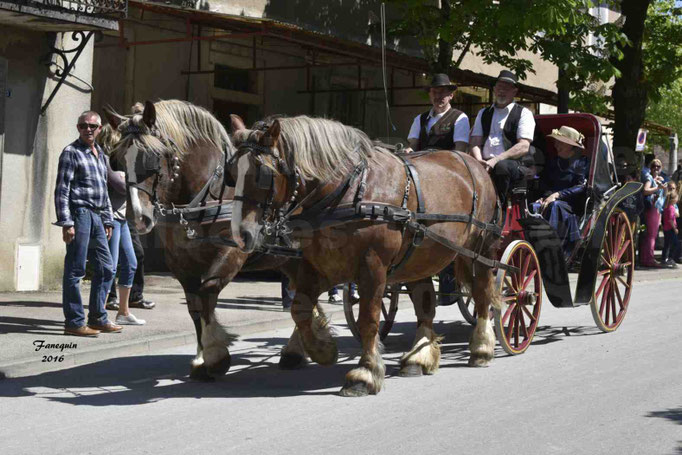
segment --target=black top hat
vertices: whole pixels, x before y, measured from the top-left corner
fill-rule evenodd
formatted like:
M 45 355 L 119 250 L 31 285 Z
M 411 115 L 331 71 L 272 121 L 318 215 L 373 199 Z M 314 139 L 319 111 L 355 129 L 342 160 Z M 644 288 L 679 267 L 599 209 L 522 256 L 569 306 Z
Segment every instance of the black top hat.
M 510 83 L 517 86 L 518 80 L 515 74 L 510 71 L 506 70 L 502 70 L 499 74 L 497 80 L 497 81 L 501 81 Z
M 447 87 L 452 90 L 456 90 L 457 86 L 450 81 L 448 75 L 443 73 L 437 73 L 433 75 L 433 77 L 430 86 L 424 88 L 428 91 L 431 88 L 443 87 Z

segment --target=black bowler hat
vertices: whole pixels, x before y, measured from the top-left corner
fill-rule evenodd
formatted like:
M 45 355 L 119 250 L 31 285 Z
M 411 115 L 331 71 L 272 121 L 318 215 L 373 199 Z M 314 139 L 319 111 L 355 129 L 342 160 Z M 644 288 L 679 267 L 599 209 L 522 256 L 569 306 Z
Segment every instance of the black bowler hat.
M 516 86 L 518 82 L 518 80 L 515 74 L 510 71 L 506 70 L 502 70 L 499 74 L 497 80 L 497 81 L 501 81 L 510 83 Z
M 458 87 L 450 81 L 448 75 L 443 73 L 437 73 L 433 75 L 433 77 L 430 86 L 424 88 L 427 92 L 431 89 L 429 88 L 447 87 L 453 91 Z

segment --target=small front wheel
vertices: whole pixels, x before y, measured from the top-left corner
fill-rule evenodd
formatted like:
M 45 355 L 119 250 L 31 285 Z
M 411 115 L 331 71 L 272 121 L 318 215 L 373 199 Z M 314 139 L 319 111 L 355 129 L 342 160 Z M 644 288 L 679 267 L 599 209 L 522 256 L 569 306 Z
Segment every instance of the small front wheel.
M 516 240 L 509 244 L 505 250 L 500 262 L 515 267 L 514 271 L 508 271 L 502 268 L 497 271 L 496 283 L 501 295 L 502 309 L 494 311 L 495 332 L 501 346 L 508 354 L 517 355 L 526 351 L 531 343 L 538 325 L 542 301 L 542 282 L 538 258 L 532 246 L 526 240 Z
M 627 311 L 633 283 L 634 259 L 634 248 L 633 235 L 627 215 L 618 209 L 609 217 L 600 254 L 594 293 L 590 305 L 594 321 L 600 330 L 607 332 L 615 331 L 621 324 Z

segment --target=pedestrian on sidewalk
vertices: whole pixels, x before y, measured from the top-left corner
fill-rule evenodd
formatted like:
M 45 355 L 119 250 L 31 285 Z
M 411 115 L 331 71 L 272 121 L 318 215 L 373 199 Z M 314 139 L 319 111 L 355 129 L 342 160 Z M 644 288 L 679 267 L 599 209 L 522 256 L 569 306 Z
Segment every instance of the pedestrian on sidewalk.
M 660 171 L 662 166 L 661 161 L 657 159 L 653 159 L 649 166 L 650 172 L 644 176 L 644 187 L 642 191 L 645 203 L 645 207 L 644 218 L 646 226 L 646 231 L 643 242 L 640 245 L 640 264 L 643 267 L 660 268 L 664 266 L 654 259 L 654 250 L 655 242 L 660 226 L 661 216 L 660 207 L 661 203 L 660 199 L 664 197 L 665 186 Z
M 116 324 L 123 325 L 144 325 L 145 321 L 136 317 L 129 310 L 129 299 L 133 278 L 137 268 L 137 263 L 126 216 L 126 199 L 127 193 L 124 172 L 119 170 L 114 171 L 110 166 L 108 172 L 108 194 L 111 202 L 113 214 L 113 232 L 109 240 L 109 247 L 112 258 L 113 268 L 112 278 L 107 283 L 109 293 L 113 287 L 117 271 L 119 272 L 118 284 L 120 299 L 120 303 L 113 305 L 107 303 L 106 309 L 117 309 Z M 118 141 L 118 135 L 111 125 L 105 125 L 98 137 L 97 142 L 109 157 L 114 144 Z
M 95 111 L 86 111 L 79 116 L 77 124 L 79 138 L 67 146 L 60 154 L 55 192 L 56 225 L 61 226 L 66 249 L 64 267 L 62 301 L 65 320 L 65 334 L 80 336 L 96 336 L 101 332 L 120 332 L 123 327 L 109 322 L 104 302 L 108 291 L 107 284 L 113 277 L 113 264 L 108 245 L 113 229 L 113 215 L 107 189 L 108 159 L 95 140 L 101 129 L 101 118 Z M 87 326 L 80 291 L 80 283 L 85 274 L 86 261 L 89 256 L 94 271 L 89 301 Z
M 680 253 L 680 246 L 678 240 L 678 234 L 679 232 L 676 219 L 679 217 L 678 198 L 676 183 L 671 181 L 668 185 L 667 190 L 667 194 L 664 208 L 662 216 L 662 220 L 664 237 L 664 246 L 662 252 L 662 263 L 669 266 L 676 267 L 675 263 L 682 263 L 679 261 Z

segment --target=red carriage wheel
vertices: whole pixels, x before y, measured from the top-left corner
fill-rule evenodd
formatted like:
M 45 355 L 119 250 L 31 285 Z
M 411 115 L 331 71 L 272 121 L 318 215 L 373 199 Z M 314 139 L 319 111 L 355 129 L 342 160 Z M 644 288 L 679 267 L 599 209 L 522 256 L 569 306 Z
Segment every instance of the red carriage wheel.
M 501 295 L 503 309 L 494 311 L 495 331 L 500 344 L 505 351 L 512 355 L 520 354 L 526 351 L 531 343 L 537 328 L 542 302 L 542 281 L 539 262 L 535 251 L 527 241 L 517 240 L 509 244 L 502 255 L 501 262 L 516 267 L 515 271 L 507 271 L 501 268 L 497 272 L 496 282 Z
M 392 328 L 397 311 L 401 285 L 396 283 L 395 285 L 391 285 L 386 288 L 382 302 L 379 331 L 380 340 L 384 340 Z M 357 326 L 357 322 L 359 314 L 359 302 L 352 298 L 349 284 L 345 284 L 343 288 L 343 298 L 344 312 L 347 324 L 353 335 L 359 341 L 361 341 L 359 330 Z
M 594 320 L 601 331 L 611 332 L 617 329 L 622 322 L 627 310 L 633 284 L 634 256 L 635 252 L 632 232 L 627 214 L 618 210 L 609 217 L 601 249 L 598 268 L 593 297 L 590 304 Z

